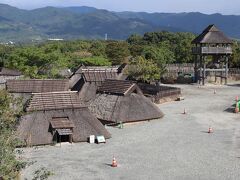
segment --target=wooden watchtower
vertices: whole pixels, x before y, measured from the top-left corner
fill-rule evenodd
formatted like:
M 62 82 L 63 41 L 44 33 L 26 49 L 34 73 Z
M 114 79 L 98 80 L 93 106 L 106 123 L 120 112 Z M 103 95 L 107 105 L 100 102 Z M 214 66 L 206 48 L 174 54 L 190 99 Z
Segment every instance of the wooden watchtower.
M 194 55 L 195 67 L 195 80 L 200 84 L 205 85 L 205 83 L 207 76 L 211 73 L 215 75 L 215 82 L 217 81 L 217 77 L 221 78 L 221 84 L 225 79 L 225 84 L 227 84 L 228 72 L 228 61 L 229 57 L 232 53 L 232 40 L 225 36 L 224 33 L 217 29 L 215 25 L 209 25 L 201 34 L 192 41 L 192 44 L 194 44 L 194 47 L 192 49 L 192 54 Z M 205 67 L 210 64 L 209 63 L 209 58 L 211 58 L 210 61 L 212 67 Z

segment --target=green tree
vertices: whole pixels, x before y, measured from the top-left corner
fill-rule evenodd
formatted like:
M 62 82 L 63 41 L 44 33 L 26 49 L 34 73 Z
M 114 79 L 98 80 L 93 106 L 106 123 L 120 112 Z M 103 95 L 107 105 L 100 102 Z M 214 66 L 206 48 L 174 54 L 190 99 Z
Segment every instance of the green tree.
M 143 39 L 141 35 L 137 34 L 133 34 L 129 36 L 127 40 L 128 43 L 132 45 L 134 44 L 137 45 L 135 44 L 141 45 L 139 44 L 143 43 Z
M 13 50 L 13 46 L 5 45 L 0 45 L 0 67 L 4 66 L 4 62 L 6 61 L 7 57 L 12 50 Z
M 173 52 L 169 49 L 167 43 L 166 45 L 165 43 L 158 46 L 147 46 L 144 48 L 143 55 L 146 59 L 152 60 L 156 63 L 160 70 L 159 73 L 162 75 L 165 71 L 166 65 L 173 62 L 174 60 L 174 56 Z
M 139 56 L 138 56 L 131 62 L 127 69 L 127 74 L 128 74 L 130 78 L 135 79 L 139 81 L 148 82 L 161 79 L 160 78 L 160 70 L 156 63 L 153 60 L 149 59 L 148 60 L 143 57 Z
M 15 133 L 15 128 L 20 112 L 16 105 L 18 102 L 8 93 L 4 90 L 0 90 L 0 110 L 1 108 L 0 115 L 0 178 L 1 176 L 5 179 L 12 179 L 16 178 L 17 175 L 19 170 L 24 167 L 24 163 L 17 160 L 16 157 L 15 152 L 15 148 L 18 144 Z
M 89 51 L 95 56 L 99 56 L 106 57 L 106 51 L 105 53 L 106 49 L 106 44 L 104 42 L 100 41 L 94 41 L 91 46 Z
M 111 62 L 107 59 L 103 57 L 91 56 L 93 57 L 88 57 L 80 59 L 76 59 L 75 62 L 76 60 L 75 64 L 79 66 L 81 64 L 88 66 L 111 66 Z
M 192 45 L 191 43 L 195 36 L 193 34 L 189 33 L 177 33 L 176 36 L 175 43 L 176 43 L 173 47 L 175 48 L 173 49 L 175 56 L 175 62 L 178 63 L 191 63 L 193 61 L 192 54 L 191 49 L 192 51 Z
M 121 64 L 128 61 L 127 60 L 127 59 L 130 54 L 128 47 L 128 43 L 121 41 L 117 42 L 119 41 L 111 41 L 113 42 L 109 42 L 106 47 L 106 52 L 108 59 L 110 59 L 113 65 L 117 65 Z
M 233 46 L 233 53 L 230 59 L 230 66 L 233 67 L 240 67 L 240 42 L 238 41 L 234 41 Z
M 143 54 L 144 46 L 136 44 L 132 44 L 134 45 L 130 45 L 129 49 L 131 54 L 131 56 L 135 57 L 140 56 L 141 56 L 142 52 Z
M 18 69 L 31 78 L 42 78 L 44 77 L 53 78 L 57 76 L 59 70 L 63 68 L 67 68 L 69 60 L 69 57 L 60 53 L 58 47 L 54 46 L 44 48 L 40 48 L 33 46 L 28 46 L 30 47 L 25 47 L 21 48 L 19 47 L 12 51 L 12 52 L 9 56 L 5 64 L 5 66 L 11 68 Z

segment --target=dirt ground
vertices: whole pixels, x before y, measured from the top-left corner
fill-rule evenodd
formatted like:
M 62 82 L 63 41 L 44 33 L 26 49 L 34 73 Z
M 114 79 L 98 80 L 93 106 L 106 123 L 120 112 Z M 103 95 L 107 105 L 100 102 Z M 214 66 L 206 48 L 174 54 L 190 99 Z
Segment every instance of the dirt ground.
M 57 146 L 48 146 L 33 148 L 23 148 L 23 154 L 24 159 L 34 163 L 22 171 L 22 179 L 32 179 L 34 171 L 42 167 L 44 167 L 54 173 L 49 179 L 75 180 L 110 180 L 114 179 L 131 180 L 172 180 L 177 179 L 190 180 L 194 179 L 209 180 L 237 180 L 240 176 L 240 114 L 232 113 L 235 96 L 240 95 L 240 86 L 239 84 L 225 86 L 209 85 L 200 88 L 196 85 L 176 85 L 182 89 L 185 100 L 165 103 L 159 106 L 166 116 L 162 119 L 128 125 L 125 125 L 123 129 L 108 127 L 109 132 L 112 134 L 112 138 L 108 140 L 106 144 L 92 144 L 84 143 L 64 144 L 61 147 Z M 116 169 L 110 166 L 114 154 L 119 165 Z M 213 133 L 207 133 L 209 126 L 213 127 Z M 185 107 L 187 114 L 182 114 Z M 216 88 L 216 94 L 213 93 Z

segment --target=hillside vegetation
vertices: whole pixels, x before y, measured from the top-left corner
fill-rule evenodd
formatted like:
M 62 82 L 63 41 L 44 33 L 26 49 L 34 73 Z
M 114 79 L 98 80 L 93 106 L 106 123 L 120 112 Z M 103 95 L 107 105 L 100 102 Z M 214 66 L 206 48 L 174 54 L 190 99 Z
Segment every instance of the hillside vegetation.
M 62 8 L 48 7 L 31 10 L 24 10 L 9 6 L 4 4 L 0 4 L 0 41 L 5 42 L 9 41 L 18 42 L 23 42 L 42 41 L 51 38 L 76 39 L 104 39 L 106 33 L 110 39 L 119 39 L 123 40 L 132 34 L 136 33 L 141 35 L 146 32 L 155 31 L 160 31 L 164 30 L 174 32 L 183 32 L 200 33 L 204 28 L 210 24 L 215 24 L 228 35 L 233 38 L 240 39 L 240 16 L 235 16 L 216 14 L 209 15 L 198 13 L 156 13 L 134 12 L 114 12 L 88 7 L 72 7 Z
M 19 45 L 4 45 L 0 46 L 0 61 L 3 66 L 20 70 L 24 73 L 26 77 L 35 78 L 61 78 L 66 77 L 66 71 L 75 71 L 80 65 L 93 66 L 103 66 L 118 65 L 123 63 L 136 64 L 143 68 L 147 64 L 152 67 L 155 66 L 159 69 L 154 70 L 153 76 L 143 79 L 148 81 L 154 77 L 159 79 L 165 71 L 166 64 L 173 63 L 189 63 L 193 62 L 191 51 L 192 44 L 191 43 L 195 36 L 190 33 L 175 33 L 164 31 L 159 32 L 153 32 L 145 33 L 143 36 L 135 34 L 128 37 L 126 41 L 121 41 L 79 40 L 69 41 L 47 42 L 39 44 Z M 237 40 L 234 44 L 234 53 L 230 60 L 230 67 L 238 67 L 240 58 L 240 46 Z M 134 78 L 139 79 L 135 76 L 141 76 L 141 72 L 134 72 L 130 70 L 133 74 Z M 141 70 L 146 74 L 152 74 L 149 70 Z M 154 76 L 156 71 L 158 72 L 158 76 Z

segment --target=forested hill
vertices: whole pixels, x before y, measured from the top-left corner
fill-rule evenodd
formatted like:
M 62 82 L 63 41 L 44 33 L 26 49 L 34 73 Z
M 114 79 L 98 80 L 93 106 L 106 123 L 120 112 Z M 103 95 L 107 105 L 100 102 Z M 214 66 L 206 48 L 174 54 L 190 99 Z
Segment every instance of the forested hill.
M 72 7 L 62 8 L 48 7 L 31 10 L 24 10 L 9 6 L 10 5 L 0 4 L 0 42 L 11 41 L 17 42 L 21 41 L 43 40 L 49 38 L 78 39 L 80 38 L 103 39 L 107 32 L 109 38 L 114 39 L 126 39 L 131 34 L 136 33 L 143 34 L 144 32 L 166 30 L 176 32 L 189 32 L 198 33 L 209 24 L 215 24 L 229 36 L 235 38 L 240 39 L 240 16 L 228 16 L 217 14 L 208 15 L 199 13 L 156 13 L 134 12 L 114 12 L 88 7 Z

